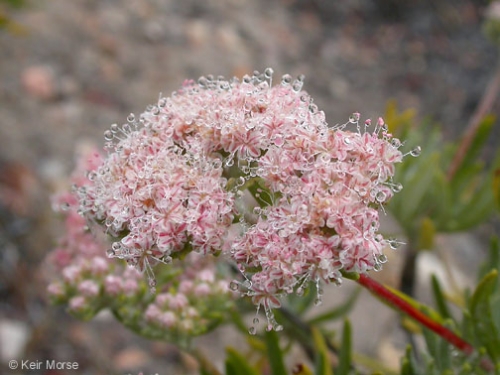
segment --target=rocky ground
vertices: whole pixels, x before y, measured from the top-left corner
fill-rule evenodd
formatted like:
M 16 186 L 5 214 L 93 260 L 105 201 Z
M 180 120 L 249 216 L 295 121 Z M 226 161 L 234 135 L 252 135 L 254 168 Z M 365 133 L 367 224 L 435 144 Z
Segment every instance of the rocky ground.
M 497 61 L 497 48 L 486 39 L 482 31 L 486 1 L 399 1 L 253 0 L 132 0 L 125 2 L 107 0 L 53 1 L 32 1 L 17 10 L 8 10 L 15 27 L 0 29 L 0 268 L 0 344 L 2 373 L 8 360 L 16 356 L 33 359 L 51 358 L 80 362 L 81 374 L 138 373 L 179 374 L 193 370 L 192 361 L 167 344 L 147 342 L 132 335 L 104 315 L 92 323 L 81 323 L 67 316 L 62 309 L 49 307 L 45 295 L 45 280 L 40 265 L 62 229 L 50 209 L 49 196 L 58 188 L 72 168 L 74 151 L 86 140 L 103 144 L 103 132 L 113 123 L 122 123 L 130 112 L 140 112 L 161 93 L 168 95 L 186 79 L 208 74 L 238 76 L 271 66 L 277 74 L 306 74 L 305 88 L 325 112 L 330 123 L 344 122 L 353 111 L 360 111 L 364 117 L 375 117 L 383 113 L 388 99 L 396 99 L 400 108 L 415 108 L 420 118 L 430 116 L 442 125 L 448 138 L 457 138 L 467 123 L 494 72 Z M 394 362 L 393 346 L 382 347 L 383 339 L 394 327 L 394 316 L 370 297 L 366 296 L 353 315 L 355 340 L 358 350 Z M 223 348 L 228 342 L 225 330 L 204 339 L 203 344 L 219 362 L 223 357 Z M 477 245 L 472 236 L 464 239 L 444 239 L 444 246 L 462 246 L 464 254 Z M 382 324 L 370 322 L 362 314 L 367 309 L 376 309 Z M 386 281 L 397 280 L 399 260 L 395 259 Z M 340 291 L 330 291 L 333 302 L 351 292 L 348 287 Z M 498 147 L 498 126 L 489 148 Z

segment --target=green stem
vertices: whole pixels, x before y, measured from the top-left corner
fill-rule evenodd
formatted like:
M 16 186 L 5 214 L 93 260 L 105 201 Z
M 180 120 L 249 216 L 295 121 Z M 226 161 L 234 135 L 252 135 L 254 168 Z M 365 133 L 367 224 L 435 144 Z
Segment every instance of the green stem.
M 359 279 L 356 281 L 372 293 L 400 311 L 406 314 L 417 321 L 443 338 L 470 357 L 475 351 L 472 345 L 461 338 L 447 328 L 427 316 L 403 299 L 381 284 L 364 274 L 360 274 Z M 480 364 L 486 371 L 493 371 L 494 367 L 492 363 L 484 357 Z

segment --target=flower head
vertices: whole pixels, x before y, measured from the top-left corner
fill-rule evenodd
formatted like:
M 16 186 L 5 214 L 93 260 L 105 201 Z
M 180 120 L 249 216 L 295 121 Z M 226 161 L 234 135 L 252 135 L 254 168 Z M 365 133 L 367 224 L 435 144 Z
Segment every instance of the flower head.
M 202 77 L 196 82 L 188 81 L 169 97 L 162 97 L 137 118 L 130 116 L 127 123 L 120 127 L 114 124 L 106 133 L 108 156 L 88 174 L 88 179 L 77 188 L 80 210 L 88 221 L 102 226 L 114 242 L 109 255 L 127 260 L 132 265 L 151 274 L 150 263 L 160 261 L 167 262 L 191 250 L 204 254 L 225 253 L 233 259 L 246 279 L 239 289 L 253 298 L 254 303 L 267 309 L 280 305 L 279 295 L 299 293 L 311 282 L 341 283 L 341 271 L 364 272 L 379 268 L 385 260 L 383 250 L 387 242 L 379 233 L 379 210 L 402 186 L 392 182 L 395 163 L 402 161 L 401 142 L 392 138 L 383 120 L 379 119 L 373 129 L 368 119 L 361 130 L 359 113 L 354 113 L 344 125 L 328 126 L 324 114 L 303 89 L 303 77 L 283 76 L 280 84 L 271 86 L 273 71 L 268 68 L 265 72 L 230 80 L 210 76 Z M 159 305 L 154 305 L 149 314 L 152 321 L 173 324 L 173 314 L 161 315 Z M 199 286 L 196 293 L 204 294 L 205 287 Z
M 158 294 L 151 294 L 148 282 L 138 270 L 119 261 L 104 256 L 111 245 L 108 238 L 99 230 L 91 231 L 85 218 L 77 212 L 79 207 L 72 194 L 64 193 L 55 197 L 54 205 L 65 216 L 66 232 L 48 258 L 48 267 L 50 267 L 51 283 L 48 287 L 49 294 L 55 302 L 67 305 L 70 312 L 83 319 L 90 319 L 103 309 L 108 308 L 126 326 L 142 335 L 183 344 L 193 337 L 205 333 L 223 321 L 227 313 L 231 310 L 234 297 L 228 286 L 230 280 L 221 269 L 216 269 L 213 257 L 191 253 L 181 260 L 175 260 L 169 267 L 158 273 L 158 277 L 162 280 L 162 285 L 158 287 Z M 96 154 L 93 149 L 84 153 L 77 168 L 92 168 L 93 164 L 86 161 L 93 160 Z M 72 182 L 83 182 L 80 188 L 90 185 L 89 180 L 80 177 L 86 173 L 75 173 Z M 158 316 L 153 313 L 159 311 Z

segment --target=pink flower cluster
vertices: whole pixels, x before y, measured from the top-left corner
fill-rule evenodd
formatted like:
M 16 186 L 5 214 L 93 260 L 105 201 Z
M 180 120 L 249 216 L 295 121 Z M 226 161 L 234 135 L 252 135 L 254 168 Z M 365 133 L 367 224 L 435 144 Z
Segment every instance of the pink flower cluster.
M 340 283 L 341 271 L 364 272 L 379 268 L 386 260 L 382 250 L 389 243 L 379 233 L 378 209 L 403 187 L 392 181 L 394 165 L 402 160 L 401 141 L 392 137 L 382 119 L 373 125 L 368 120 L 360 126 L 360 114 L 354 113 L 346 124 L 329 126 L 310 96 L 302 90 L 303 78 L 284 75 L 280 84 L 272 85 L 273 71 L 268 68 L 265 72 L 230 80 L 210 76 L 202 77 L 196 82 L 188 81 L 169 97 L 162 97 L 137 118 L 132 114 L 123 126 L 113 125 L 105 134 L 109 154 L 98 167 L 90 170 L 87 182 L 76 187 L 80 211 L 90 223 L 101 225 L 114 240 L 108 255 L 124 259 L 141 270 L 149 271 L 150 262 L 168 261 L 192 250 L 203 254 L 224 252 L 233 259 L 246 279 L 240 290 L 266 309 L 280 306 L 279 296 L 295 292 L 300 294 L 310 282 Z
M 95 230 L 91 231 L 85 218 L 77 212 L 78 202 L 73 194 L 63 193 L 54 198 L 54 208 L 65 215 L 65 233 L 59 242 L 58 247 L 51 252 L 48 258 L 48 265 L 52 281 L 48 288 L 49 294 L 55 302 L 66 304 L 71 313 L 83 319 L 90 319 L 101 310 L 107 308 L 111 309 L 124 325 L 144 336 L 181 343 L 194 336 L 202 334 L 221 323 L 232 307 L 234 295 L 229 289 L 229 278 L 216 269 L 214 258 L 192 253 L 157 272 L 157 276 L 162 282 L 158 294 L 150 294 L 150 286 L 141 273 L 135 268 L 105 256 L 107 250 L 111 244 L 103 231 Z M 91 185 L 83 170 L 92 171 L 101 163 L 99 153 L 94 150 L 87 150 L 80 158 L 80 162 L 73 176 L 72 182 L 82 187 Z
M 143 277 L 135 268 L 126 267 L 110 260 L 104 256 L 107 245 L 103 235 L 99 236 L 90 232 L 83 217 L 77 213 L 74 207 L 67 208 L 65 223 L 66 234 L 61 238 L 58 247 L 51 252 L 48 258 L 48 264 L 50 268 L 52 281 L 48 287 L 49 295 L 57 302 L 67 304 L 70 312 L 85 319 L 89 319 L 104 307 L 103 302 L 108 297 L 112 298 L 120 296 L 124 298 L 134 298 L 148 290 Z M 66 204 L 70 195 L 65 194 L 57 198 L 57 200 L 64 199 Z
M 354 132 L 341 130 L 342 126 L 335 128 L 324 127 L 319 122 L 311 131 L 305 132 L 299 127 L 289 127 L 285 133 L 292 135 L 278 148 L 271 148 L 259 161 L 260 175 L 268 188 L 273 204 L 265 207 L 253 209 L 258 215 L 257 222 L 248 228 L 242 236 L 232 243 L 231 254 L 245 274 L 247 269 L 259 269 L 251 275 L 248 294 L 252 296 L 255 304 L 279 308 L 280 302 L 277 296 L 283 293 L 302 292 L 309 281 L 341 283 L 341 270 L 362 273 L 372 269 L 378 270 L 386 260 L 383 250 L 387 242 L 378 232 L 379 226 L 378 208 L 403 187 L 390 182 L 394 169 L 394 163 L 402 161 L 402 154 L 394 144 L 399 145 L 398 141 L 389 142 L 391 138 L 381 118 L 374 132 Z
M 145 319 L 154 326 L 158 326 L 162 330 L 169 329 L 172 335 L 190 336 L 199 335 L 201 330 L 206 330 L 207 326 L 222 322 L 225 312 L 229 311 L 232 305 L 232 301 L 228 296 L 229 291 L 228 280 L 217 279 L 212 257 L 205 257 L 199 254 L 190 253 L 184 261 L 188 266 L 176 275 L 175 282 L 165 285 L 163 289 L 168 291 L 156 295 L 154 300 L 145 311 Z

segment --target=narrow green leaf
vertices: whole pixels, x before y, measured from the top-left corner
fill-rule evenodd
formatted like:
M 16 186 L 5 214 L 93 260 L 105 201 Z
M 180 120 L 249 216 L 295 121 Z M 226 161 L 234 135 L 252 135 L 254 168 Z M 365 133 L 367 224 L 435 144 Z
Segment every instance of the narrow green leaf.
M 487 301 L 492 292 L 497 280 L 498 274 L 498 270 L 494 269 L 487 273 L 480 282 L 471 298 L 471 309 L 473 316 L 478 312 L 484 307 L 484 302 Z
M 438 351 L 438 337 L 430 330 L 424 327 L 422 327 L 422 332 L 426 345 L 427 350 L 431 356 L 431 357 L 436 358 L 437 358 L 439 354 Z
M 322 335 L 320 331 L 316 327 L 312 327 L 313 339 L 315 346 L 316 351 L 315 353 L 316 357 L 315 362 L 315 375 L 333 375 L 333 372 L 331 364 L 329 360 L 328 351 L 326 344 Z
M 493 317 L 495 325 L 500 329 L 500 278 L 498 278 L 493 293 L 490 297 L 490 301 L 491 311 L 494 312 Z M 500 245 L 497 238 L 493 238 L 491 242 L 489 260 L 490 258 L 490 267 L 500 269 Z
M 438 343 L 438 355 L 436 359 L 438 366 L 441 371 L 450 370 L 451 366 L 451 356 L 452 350 L 450 344 L 445 340 L 440 337 L 439 336 Z M 451 327 L 446 327 L 449 328 Z
M 477 186 L 478 180 L 485 171 L 484 164 L 478 164 L 468 166 L 460 171 L 460 174 L 454 176 L 453 180 L 449 182 L 450 190 L 453 196 L 453 200 L 457 202 L 462 202 L 468 198 L 469 200 L 475 185 Z
M 441 230 L 441 228 L 450 218 L 452 216 L 454 201 L 453 196 L 450 190 L 450 186 L 443 169 L 439 166 L 438 166 L 428 173 L 433 173 L 433 179 L 431 184 L 427 188 L 428 192 L 424 201 L 423 202 L 426 206 L 423 207 L 422 214 L 429 218 L 434 227 L 435 230 Z M 444 157 L 440 154 L 440 160 Z M 428 249 L 429 247 L 421 247 Z
M 352 344 L 351 340 L 352 336 L 352 331 L 350 322 L 346 319 L 344 323 L 343 331 L 342 336 L 342 342 L 339 353 L 339 363 L 335 373 L 338 375 L 348 375 L 349 373 L 352 361 Z
M 453 319 L 450 313 L 443 293 L 440 285 L 439 282 L 434 274 L 433 274 L 431 278 L 431 281 L 434 298 L 437 308 L 437 310 L 443 318 L 448 319 Z
M 401 371 L 401 375 L 418 375 L 418 373 L 414 363 L 412 353 L 412 349 L 411 345 L 406 346 L 406 351 L 404 357 L 402 358 Z
M 434 169 L 439 165 L 439 154 L 437 153 L 426 154 L 423 152 L 419 158 L 421 158 L 412 178 L 407 181 L 404 185 L 403 191 L 399 194 L 407 198 L 401 208 L 403 210 L 398 214 L 404 223 L 411 223 L 422 211 L 427 209 L 428 205 L 433 202 L 423 201 L 435 177 L 435 173 Z
M 284 362 L 283 357 L 283 353 L 279 345 L 279 337 L 277 333 L 273 330 L 272 330 L 265 333 L 265 340 L 267 349 L 269 364 L 270 362 L 271 371 L 272 375 L 287 375 L 287 373 Z
M 225 365 L 226 375 L 258 375 L 258 372 L 250 364 L 247 360 L 245 356 L 232 347 L 228 347 L 226 350 L 226 358 Z
M 436 369 L 436 373 L 444 374 L 451 369 L 452 357 L 452 351 L 450 343 L 438 335 L 431 331 L 426 328 L 423 330 L 427 345 L 428 352 L 431 354 L 431 358 L 428 359 L 428 369 L 430 365 L 431 367 Z M 443 325 L 447 328 L 453 331 L 454 327 L 453 321 L 449 320 Z
M 475 189 L 468 202 L 456 202 L 456 203 L 453 215 L 456 219 L 451 222 L 448 228 L 444 229 L 450 231 L 461 231 L 466 230 L 480 223 L 488 218 L 493 213 L 495 208 L 490 184 L 489 180 L 484 182 Z
M 485 276 L 480 283 L 474 293 L 471 300 L 471 309 L 476 335 L 481 344 L 485 347 L 489 355 L 494 362 L 500 361 L 500 338 L 498 328 L 495 324 L 490 303 L 490 298 L 493 292 L 497 282 L 498 274 L 498 270 L 493 270 Z
M 487 258 L 481 267 L 478 276 L 480 281 L 487 273 L 494 269 L 500 270 L 500 243 L 498 237 L 493 237 L 490 241 L 490 245 Z M 497 288 L 499 287 L 500 279 L 498 284 L 497 282 Z
M 458 174 L 461 169 L 470 165 L 476 162 L 475 158 L 476 159 L 483 148 L 485 143 L 488 139 L 493 126 L 495 123 L 495 116 L 491 115 L 486 115 L 482 120 L 479 126 L 474 138 L 471 143 L 469 148 L 467 151 L 467 157 L 465 157 L 457 172 Z
M 309 320 L 308 319 L 308 323 L 312 325 L 334 320 L 344 316 L 352 309 L 362 289 L 363 288 L 356 288 L 356 289 L 343 304 L 329 311 L 319 315 Z
M 462 202 L 465 192 L 465 196 L 471 194 L 471 187 L 475 185 L 475 180 L 485 172 L 484 168 L 484 164 L 478 157 L 484 146 L 487 140 L 495 121 L 494 116 L 487 116 L 482 121 L 465 157 L 450 182 L 450 186 L 454 197 L 454 203 Z M 459 146 L 455 147 L 455 153 L 457 151 Z
M 471 314 L 468 310 L 464 310 L 463 313 L 463 317 L 461 325 L 461 331 L 464 339 L 474 345 L 472 346 L 477 346 L 477 341 L 474 332 L 474 326 L 473 319 Z

